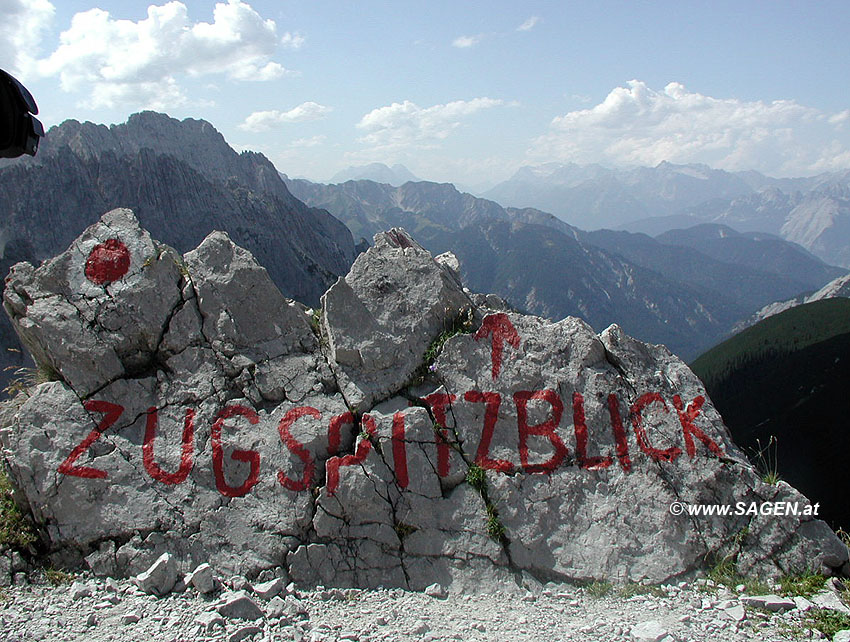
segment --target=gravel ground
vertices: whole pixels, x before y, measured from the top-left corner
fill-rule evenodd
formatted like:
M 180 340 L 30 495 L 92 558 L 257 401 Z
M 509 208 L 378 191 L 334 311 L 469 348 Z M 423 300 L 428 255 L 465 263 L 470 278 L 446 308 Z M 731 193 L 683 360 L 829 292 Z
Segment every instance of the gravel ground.
M 276 596 L 260 597 L 244 579 L 227 582 L 245 592 L 240 594 L 224 587 L 204 597 L 192 588 L 160 598 L 143 593 L 130 581 L 78 576 L 73 583 L 55 587 L 45 583 L 20 585 L 3 589 L 5 598 L 0 607 L 0 639 L 8 642 L 55 641 L 132 641 L 181 642 L 185 641 L 274 642 L 287 640 L 364 642 L 373 641 L 462 640 L 468 642 L 567 640 L 711 641 L 821 639 L 821 633 L 801 626 L 810 615 L 803 609 L 813 608 L 805 601 L 776 614 L 764 608 L 744 607 L 739 596 L 725 588 L 684 583 L 629 597 L 615 587 L 607 596 L 595 597 L 589 588 L 548 584 L 535 592 L 437 596 L 400 590 L 321 589 L 300 591 L 289 585 Z

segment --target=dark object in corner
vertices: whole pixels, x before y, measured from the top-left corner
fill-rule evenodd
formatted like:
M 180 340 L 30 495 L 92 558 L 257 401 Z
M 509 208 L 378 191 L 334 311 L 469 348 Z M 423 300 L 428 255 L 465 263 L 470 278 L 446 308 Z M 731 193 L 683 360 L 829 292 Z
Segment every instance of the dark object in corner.
M 5 71 L 0 70 L 0 157 L 7 158 L 15 158 L 25 154 L 34 156 L 37 151 L 40 138 L 44 136 L 43 124 L 33 115 L 38 113 L 38 108 L 30 92 L 16 79 Z

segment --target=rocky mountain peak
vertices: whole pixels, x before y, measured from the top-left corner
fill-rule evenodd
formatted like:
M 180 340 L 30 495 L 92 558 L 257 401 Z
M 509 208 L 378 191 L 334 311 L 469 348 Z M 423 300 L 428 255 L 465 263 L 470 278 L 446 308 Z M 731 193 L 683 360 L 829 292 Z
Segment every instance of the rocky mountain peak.
M 144 571 L 167 553 L 172 566 L 190 569 L 208 561 L 218 574 L 254 576 L 269 568 L 303 584 L 331 586 L 398 586 L 420 590 L 436 582 L 454 591 L 489 589 L 554 579 L 664 582 L 702 568 L 711 557 L 731 560 L 741 572 L 772 576 L 810 570 L 846 574 L 849 553 L 804 497 L 787 484 L 767 485 L 735 445 L 697 377 L 665 348 L 639 342 L 614 325 L 599 334 L 574 316 L 555 322 L 506 310 L 494 297 L 469 296 L 457 279 L 456 259 L 435 260 L 402 228 L 384 233 L 324 295 L 317 312 L 285 299 L 253 256 L 217 230 L 183 256 L 152 238 L 128 209 L 110 211 L 54 258 L 39 267 L 17 263 L 8 277 L 3 304 L 17 331 L 51 381 L 33 387 L 5 408 L 1 438 L 11 478 L 56 559 L 83 559 L 95 573 L 114 576 Z M 694 507 L 710 505 L 729 514 L 695 512 Z M 782 515 L 758 507 L 782 505 Z

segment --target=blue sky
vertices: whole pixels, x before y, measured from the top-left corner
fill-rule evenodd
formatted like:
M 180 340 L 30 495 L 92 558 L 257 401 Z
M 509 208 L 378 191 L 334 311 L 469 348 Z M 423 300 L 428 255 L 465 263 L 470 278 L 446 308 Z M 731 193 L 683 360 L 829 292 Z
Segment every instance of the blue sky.
M 726 169 L 756 169 L 775 176 L 806 175 L 850 167 L 850 46 L 850 5 L 846 2 L 405 2 L 298 0 L 123 2 L 112 0 L 0 0 L 0 67 L 16 74 L 35 94 L 46 126 L 71 118 L 113 124 L 142 109 L 153 108 L 177 117 L 203 118 L 212 122 L 235 148 L 260 150 L 287 174 L 324 181 L 341 168 L 370 162 L 403 163 L 422 178 L 482 187 L 506 178 L 521 165 L 549 162 L 599 162 L 609 166 L 653 165 L 663 160 L 705 163 Z

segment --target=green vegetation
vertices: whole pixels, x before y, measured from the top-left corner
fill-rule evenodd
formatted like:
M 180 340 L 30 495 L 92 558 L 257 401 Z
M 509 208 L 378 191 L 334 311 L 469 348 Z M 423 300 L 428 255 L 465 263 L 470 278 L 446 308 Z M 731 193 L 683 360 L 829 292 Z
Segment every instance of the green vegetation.
M 22 392 L 24 392 L 37 385 L 51 381 L 57 381 L 61 379 L 60 375 L 49 365 L 38 365 L 34 367 L 21 366 L 23 367 L 9 366 L 5 370 L 14 370 L 14 375 L 3 390 L 9 398 L 13 398 Z
M 74 580 L 76 576 L 70 572 L 51 567 L 44 570 L 44 576 L 48 583 L 55 587 L 62 585 L 71 584 Z
M 742 585 L 745 587 L 744 592 L 752 595 L 765 594 L 770 592 L 770 588 L 764 581 L 754 578 L 741 575 L 737 569 L 734 556 L 725 556 L 717 560 L 709 569 L 706 577 L 716 584 L 723 585 L 733 590 L 738 586 Z
M 474 321 L 474 314 L 471 308 L 458 310 L 451 320 L 445 323 L 443 331 L 431 342 L 424 352 L 422 362 L 413 373 L 407 386 L 415 386 L 420 385 L 434 368 L 433 364 L 442 351 L 444 345 L 451 338 L 460 334 L 468 334 L 473 331 Z M 446 319 L 450 311 L 446 309 Z
M 827 579 L 825 576 L 815 573 L 805 573 L 800 575 L 786 576 L 781 577 L 779 581 L 781 593 L 785 596 L 800 596 L 808 598 L 823 589 Z
M 761 322 L 711 350 L 693 362 L 693 370 L 705 383 L 708 394 L 730 431 L 733 439 L 747 454 L 764 482 L 772 484 L 784 479 L 820 507 L 817 516 L 836 527 L 850 528 L 850 496 L 845 491 L 850 474 L 842 462 L 850 442 L 850 433 L 841 429 L 846 413 L 845 397 L 850 381 L 850 298 L 835 298 L 796 307 Z
M 317 337 L 320 335 L 320 323 L 322 312 L 321 308 L 317 308 L 312 311 L 310 321 L 310 325 L 313 332 Z
M 472 332 L 474 320 L 473 311 L 470 307 L 464 310 L 459 310 L 452 320 L 445 326 L 443 331 L 433 340 L 426 350 L 423 356 L 423 360 L 427 367 L 432 365 L 441 352 L 444 345 L 450 338 L 460 334 L 467 334 Z
M 493 540 L 499 541 L 505 536 L 505 529 L 499 518 L 497 509 L 492 504 L 488 503 L 486 505 L 486 511 L 487 515 L 486 526 L 488 534 Z
M 613 590 L 613 586 L 611 582 L 594 580 L 586 584 L 584 588 L 590 596 L 597 598 L 601 598 L 610 594 Z
M 172 259 L 182 276 L 186 278 L 186 279 L 190 279 L 190 276 L 188 266 L 180 255 L 172 255 Z
M 804 625 L 811 629 L 815 629 L 821 632 L 826 638 L 831 640 L 838 631 L 846 629 L 850 629 L 850 615 L 831 609 L 812 609 L 807 612 Z
M 850 298 L 833 298 L 798 306 L 768 318 L 743 331 L 698 357 L 690 366 L 710 390 L 716 384 L 726 379 L 730 373 L 745 366 L 768 361 L 784 354 L 789 354 L 837 336 L 850 333 Z
M 412 525 L 401 522 L 397 522 L 394 526 L 394 529 L 400 541 L 402 541 L 407 537 L 418 529 L 418 528 Z
M 16 548 L 25 548 L 35 542 L 37 538 L 33 527 L 13 498 L 12 494 L 13 490 L 10 480 L 4 471 L 0 471 L 0 547 L 5 546 Z
M 466 480 L 468 484 L 480 494 L 483 492 L 486 482 L 486 474 L 485 470 L 473 462 L 469 467 L 469 468 L 466 474 Z
M 750 457 L 760 474 L 762 481 L 770 485 L 777 485 L 781 478 L 778 471 L 777 447 L 778 441 L 775 435 L 771 435 L 766 446 L 762 446 L 760 440 L 756 438 L 757 447 Z
M 490 501 L 487 490 L 486 477 L 486 471 L 475 463 L 471 463 L 466 474 L 466 481 L 481 497 L 485 505 L 486 517 L 485 515 L 487 533 L 493 540 L 504 543 L 505 539 L 505 529 L 499 517 L 498 512 L 494 504 Z

